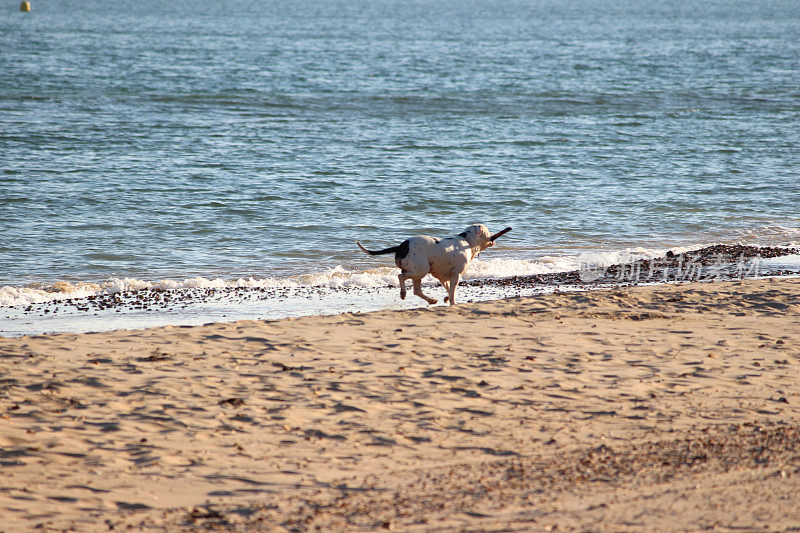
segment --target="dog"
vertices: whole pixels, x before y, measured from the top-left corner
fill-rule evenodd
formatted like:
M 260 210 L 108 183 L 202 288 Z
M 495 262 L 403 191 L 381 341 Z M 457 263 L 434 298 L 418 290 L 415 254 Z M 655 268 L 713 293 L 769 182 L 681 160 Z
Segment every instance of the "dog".
M 400 245 L 376 251 L 366 249 L 358 240 L 356 243 L 362 251 L 370 255 L 395 254 L 395 263 L 400 270 L 399 279 L 401 300 L 406 298 L 406 280 L 411 279 L 414 295 L 418 296 L 430 304 L 435 304 L 437 300 L 422 293 L 421 281 L 428 273 L 437 279 L 448 292 L 445 302 L 455 305 L 455 297 L 456 287 L 471 261 L 481 252 L 494 245 L 495 239 L 512 229 L 509 227 L 494 235 L 490 234 L 486 226 L 478 224 L 469 226 L 461 233 L 455 236 L 440 239 L 429 236 L 418 236 L 403 241 Z

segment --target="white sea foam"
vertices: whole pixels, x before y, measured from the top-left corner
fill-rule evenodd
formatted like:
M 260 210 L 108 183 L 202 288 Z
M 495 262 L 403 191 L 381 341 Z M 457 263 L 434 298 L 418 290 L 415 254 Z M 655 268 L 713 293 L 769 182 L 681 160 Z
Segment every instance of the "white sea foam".
M 194 277 L 182 279 L 165 279 L 154 281 L 135 278 L 112 278 L 99 283 L 73 283 L 62 281 L 49 285 L 36 285 L 23 287 L 5 286 L 0 288 L 0 306 L 19 306 L 139 290 L 154 289 L 170 290 L 256 288 L 294 288 L 313 287 L 334 289 L 359 287 L 366 288 L 384 287 L 388 285 L 397 285 L 397 269 L 393 267 L 382 267 L 363 270 L 354 270 L 339 266 L 322 271 L 281 278 L 257 278 L 253 277 L 233 279 Z M 488 278 L 553 272 L 569 268 L 574 262 L 557 258 L 544 258 L 534 261 L 511 259 L 476 260 L 470 267 L 466 278 Z M 427 283 L 435 282 L 428 278 Z
M 66 282 L 58 282 L 52 285 L 44 287 L 35 286 L 33 287 L 18 287 L 8 286 L 0 287 L 0 306 L 8 306 L 25 305 L 76 298 L 82 298 L 91 296 L 97 294 L 102 290 L 100 285 L 89 283 L 74 284 Z
M 760 260 L 760 265 L 776 268 L 788 269 L 795 270 L 795 269 L 800 270 L 800 254 L 791 254 L 793 255 L 788 255 L 765 259 Z
M 217 278 L 194 277 L 183 279 L 167 279 L 152 281 L 134 278 L 113 278 L 100 283 L 73 283 L 62 281 L 47 286 L 39 285 L 22 287 L 6 286 L 0 287 L 0 306 L 21 306 L 141 290 L 153 289 L 172 290 L 253 288 L 293 288 L 312 287 L 333 288 L 364 287 L 368 288 L 384 286 L 397 283 L 396 269 L 389 268 L 373 269 L 365 271 L 352 271 L 339 266 L 322 272 L 305 274 L 284 278 L 240 278 L 232 280 Z

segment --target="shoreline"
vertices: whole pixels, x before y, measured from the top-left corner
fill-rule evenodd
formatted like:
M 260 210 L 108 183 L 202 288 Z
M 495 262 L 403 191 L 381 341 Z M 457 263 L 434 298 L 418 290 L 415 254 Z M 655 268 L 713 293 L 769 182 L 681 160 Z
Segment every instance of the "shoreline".
M 398 299 L 396 282 L 372 287 L 355 286 L 239 287 L 203 287 L 176 289 L 151 288 L 103 292 L 85 297 L 57 299 L 45 302 L 0 307 L 0 337 L 63 332 L 79 333 L 164 326 L 199 325 L 215 322 L 230 322 L 240 320 L 270 320 L 293 317 L 334 315 L 349 312 L 413 309 L 427 306 L 411 294 L 406 300 Z M 664 257 L 645 258 L 608 265 L 601 254 L 586 254 L 578 258 L 579 269 L 540 274 L 465 279 L 459 285 L 459 301 L 468 303 L 534 295 L 560 290 L 581 290 L 608 289 L 623 286 L 680 282 L 719 281 L 766 277 L 800 276 L 800 255 L 797 248 L 718 244 L 684 252 L 667 251 Z M 437 296 L 441 287 L 429 281 Z
M 127 526 L 179 530 L 194 528 L 293 530 L 444 530 L 681 530 L 713 527 L 786 529 L 800 526 L 800 515 L 781 499 L 800 490 L 798 363 L 800 354 L 800 279 L 769 279 L 614 288 L 607 291 L 563 292 L 446 307 L 104 332 L 0 338 L 0 418 L 4 485 L 0 493 L 0 510 L 13 521 L 1 531 L 76 529 L 98 531 Z

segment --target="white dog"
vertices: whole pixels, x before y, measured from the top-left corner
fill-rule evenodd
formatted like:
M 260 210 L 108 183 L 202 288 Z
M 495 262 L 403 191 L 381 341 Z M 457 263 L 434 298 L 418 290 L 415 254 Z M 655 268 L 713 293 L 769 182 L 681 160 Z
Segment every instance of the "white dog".
M 396 246 L 377 251 L 367 250 L 358 240 L 357 243 L 361 250 L 370 255 L 377 255 L 395 253 L 395 263 L 401 270 L 399 276 L 401 300 L 406 298 L 405 281 L 411 278 L 414 294 L 424 299 L 431 305 L 438 301 L 422 293 L 421 280 L 429 273 L 440 282 L 448 292 L 448 297 L 444 299 L 454 306 L 456 288 L 470 261 L 481 252 L 494 245 L 494 240 L 512 229 L 508 228 L 492 236 L 486 226 L 480 224 L 470 226 L 458 235 L 441 239 L 428 236 L 413 237 Z

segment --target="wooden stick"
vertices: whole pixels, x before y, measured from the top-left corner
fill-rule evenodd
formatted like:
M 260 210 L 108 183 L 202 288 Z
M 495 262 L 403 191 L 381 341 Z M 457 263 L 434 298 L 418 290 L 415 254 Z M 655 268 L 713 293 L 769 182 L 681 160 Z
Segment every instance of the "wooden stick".
M 498 238 L 508 232 L 513 228 L 509 227 L 508 227 L 492 236 L 490 239 L 491 242 L 495 241 Z

